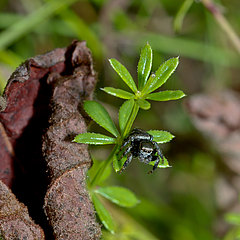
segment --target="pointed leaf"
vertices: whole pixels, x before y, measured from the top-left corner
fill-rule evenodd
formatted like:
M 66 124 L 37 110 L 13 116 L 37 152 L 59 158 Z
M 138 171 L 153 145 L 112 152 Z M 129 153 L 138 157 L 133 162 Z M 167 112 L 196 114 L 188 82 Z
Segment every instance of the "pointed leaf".
M 158 101 L 166 101 L 179 99 L 184 97 L 185 96 L 186 96 L 182 91 L 178 90 L 174 91 L 163 91 L 154 93 L 150 93 L 150 94 L 146 96 L 146 99 Z
M 95 101 L 85 101 L 84 104 L 84 108 L 91 118 L 101 126 L 111 133 L 115 136 L 117 137 L 119 134 L 119 133 L 116 127 L 108 113 L 102 105 Z
M 151 130 L 146 132 L 150 133 L 149 134 L 153 136 L 153 141 L 157 142 L 158 143 L 165 143 L 170 141 L 175 137 L 172 134 L 166 131 L 156 130 Z
M 164 156 L 164 161 L 162 162 L 160 161 L 159 165 L 158 163 L 158 168 L 166 168 L 171 167 L 168 162 L 166 158 Z M 152 161 L 154 162 L 150 162 L 149 165 L 155 166 L 154 165 L 156 161 Z
M 115 155 L 113 157 L 113 167 L 115 171 L 115 172 L 119 172 L 121 170 L 124 163 L 127 159 L 127 157 L 125 156 L 120 159 L 119 160 L 119 156 Z
M 95 190 L 95 192 L 99 194 L 108 199 L 114 203 L 123 207 L 132 207 L 139 203 L 139 201 L 136 197 L 134 193 L 127 189 L 122 187 L 112 186 L 108 187 L 102 187 Z
M 147 81 L 148 78 L 151 70 L 152 64 L 152 51 L 151 46 L 147 43 L 144 47 L 141 52 L 140 59 L 138 63 L 138 82 L 139 90 L 141 90 L 144 86 Z
M 126 91 L 122 90 L 123 89 L 118 89 L 110 87 L 107 87 L 100 89 L 111 95 L 121 98 L 125 99 L 129 99 L 134 98 L 135 95 Z
M 122 134 L 124 130 L 132 111 L 134 104 L 134 100 L 132 99 L 125 101 L 120 108 L 119 113 L 119 126 L 120 128 Z
M 137 102 L 140 108 L 146 110 L 150 109 L 151 105 L 149 102 L 143 99 L 138 99 Z
M 83 133 L 76 136 L 73 141 L 74 142 L 88 144 L 100 145 L 109 144 L 114 144 L 116 143 L 116 139 L 102 134 L 95 133 L 91 133 L 87 132 L 88 133 Z
M 126 68 L 119 62 L 115 59 L 109 59 L 110 63 L 113 68 L 118 74 L 122 79 L 129 87 L 133 92 L 137 92 L 137 88 L 134 81 L 132 77 Z
M 174 58 L 172 58 L 163 63 L 158 69 L 155 74 L 155 77 L 153 78 L 150 77 L 145 86 L 143 90 L 144 94 L 146 94 L 152 92 L 164 84 L 171 75 L 175 70 L 179 62 L 178 57 Z
M 112 218 L 110 214 L 107 210 L 103 205 L 96 195 L 96 194 L 93 193 L 92 196 L 92 200 L 98 215 L 105 228 L 111 232 L 113 235 L 115 231 L 115 227 Z

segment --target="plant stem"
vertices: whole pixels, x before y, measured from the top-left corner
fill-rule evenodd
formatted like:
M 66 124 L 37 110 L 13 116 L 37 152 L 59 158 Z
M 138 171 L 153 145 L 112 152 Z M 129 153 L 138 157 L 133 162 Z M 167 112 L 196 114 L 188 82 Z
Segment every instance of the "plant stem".
M 130 131 L 134 121 L 135 120 L 139 110 L 139 107 L 137 103 L 136 102 L 135 100 L 134 103 L 133 109 L 130 116 L 125 128 L 123 132 L 123 139 L 128 135 Z
M 90 187 L 92 187 L 96 185 L 102 175 L 109 164 L 110 164 L 113 157 L 116 153 L 118 149 L 118 144 L 116 144 L 112 151 L 107 159 L 108 160 L 105 160 L 104 164 L 99 168 L 96 174 L 93 178 L 91 182 L 90 183 Z
M 117 152 L 120 146 L 118 145 L 121 143 L 117 143 L 119 144 L 116 144 L 111 153 L 107 159 L 108 160 L 105 160 L 104 164 L 100 167 L 90 183 L 90 188 L 94 187 L 98 182 L 100 178 L 106 169 L 109 164 L 110 164 L 113 157 Z M 132 111 L 128 121 L 124 130 L 124 131 L 123 135 L 122 140 L 127 136 L 130 131 L 134 121 L 135 120 L 139 110 L 139 107 L 137 103 L 135 101 L 134 103 L 133 109 Z
M 216 20 L 219 25 L 229 38 L 232 43 L 238 52 L 239 54 L 240 52 L 240 40 L 238 36 L 231 26 L 227 20 L 223 15 L 217 6 L 210 0 L 202 0 L 202 4 L 206 7 Z

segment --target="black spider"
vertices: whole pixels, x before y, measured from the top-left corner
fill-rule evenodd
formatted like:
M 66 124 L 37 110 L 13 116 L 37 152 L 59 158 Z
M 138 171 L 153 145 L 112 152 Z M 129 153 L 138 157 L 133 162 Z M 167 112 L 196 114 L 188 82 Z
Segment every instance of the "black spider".
M 127 156 L 127 159 L 123 165 L 123 166 L 120 172 L 122 172 L 128 166 L 132 159 L 133 158 L 137 158 L 142 162 L 146 164 L 148 164 L 152 161 L 156 161 L 154 165 L 152 170 L 148 173 L 153 173 L 153 172 L 157 167 L 160 161 L 160 157 L 163 162 L 164 158 L 163 155 L 157 142 L 153 141 L 153 136 L 146 132 L 140 129 L 135 128 L 124 141 L 120 149 L 120 153 L 125 147 L 125 149 L 120 158 L 120 159 L 124 157 L 125 156 Z

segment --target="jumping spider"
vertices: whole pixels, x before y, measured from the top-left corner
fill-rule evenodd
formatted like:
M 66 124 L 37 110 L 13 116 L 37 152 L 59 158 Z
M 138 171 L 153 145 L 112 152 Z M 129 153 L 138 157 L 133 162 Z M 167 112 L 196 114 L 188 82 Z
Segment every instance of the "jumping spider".
M 153 173 L 153 172 L 157 167 L 160 161 L 160 157 L 163 162 L 164 158 L 163 155 L 157 142 L 153 141 L 153 136 L 146 132 L 140 129 L 135 128 L 124 141 L 120 149 L 120 153 L 123 149 L 125 149 L 120 158 L 120 159 L 124 157 L 125 156 L 127 156 L 127 159 L 123 165 L 123 166 L 120 172 L 122 172 L 129 164 L 132 160 L 132 158 L 137 158 L 142 162 L 146 164 L 148 164 L 152 161 L 156 161 L 154 164 L 153 169 L 149 172 L 147 173 Z

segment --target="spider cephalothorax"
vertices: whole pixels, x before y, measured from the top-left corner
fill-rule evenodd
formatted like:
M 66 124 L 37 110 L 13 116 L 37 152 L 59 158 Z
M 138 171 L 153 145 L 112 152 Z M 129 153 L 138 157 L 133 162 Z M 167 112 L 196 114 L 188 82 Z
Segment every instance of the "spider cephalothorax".
M 127 159 L 123 165 L 121 172 L 128 166 L 132 159 L 133 158 L 137 158 L 142 162 L 146 164 L 148 164 L 153 161 L 155 161 L 153 168 L 149 173 L 152 173 L 157 167 L 160 161 L 160 158 L 163 162 L 164 158 L 161 151 L 159 146 L 158 146 L 157 142 L 153 141 L 153 136 L 146 132 L 140 129 L 135 128 L 124 141 L 120 149 L 120 152 L 124 151 L 121 156 L 120 159 L 125 156 L 127 156 Z

